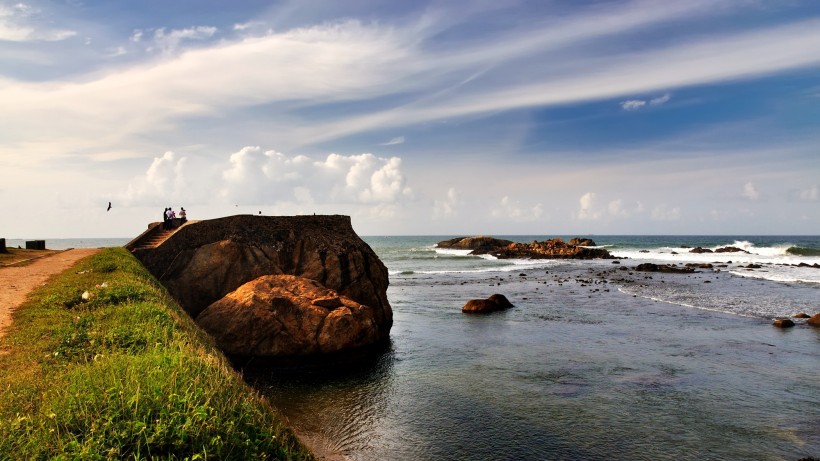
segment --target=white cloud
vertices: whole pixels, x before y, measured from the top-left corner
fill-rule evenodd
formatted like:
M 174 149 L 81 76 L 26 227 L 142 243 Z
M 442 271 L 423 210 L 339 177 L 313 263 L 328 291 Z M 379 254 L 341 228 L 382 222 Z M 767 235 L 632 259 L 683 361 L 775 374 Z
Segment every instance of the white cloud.
M 537 221 L 543 214 L 543 208 L 540 202 L 530 207 L 524 206 L 517 200 L 510 199 L 509 196 L 503 196 L 499 203 L 499 207 L 492 210 L 491 215 L 496 218 L 500 218 L 509 219 L 516 222 L 528 222 Z
M 621 107 L 625 110 L 629 111 L 636 110 L 646 105 L 646 100 L 628 100 L 621 102 Z
M 671 95 L 668 93 L 664 94 L 664 95 L 651 99 L 649 102 L 650 105 L 659 105 L 663 104 L 667 102 L 671 99 Z
M 457 215 L 456 208 L 459 201 L 458 194 L 455 188 L 451 187 L 448 190 L 445 198 L 441 200 L 435 200 L 433 208 L 433 219 L 448 218 Z
M 139 204 L 160 205 L 167 206 L 163 202 L 185 200 L 188 189 L 188 181 L 185 176 L 185 167 L 188 160 L 186 156 L 178 158 L 175 153 L 168 151 L 163 156 L 155 158 L 144 175 L 134 180 L 127 188 L 124 194 L 120 197 L 126 205 Z
M 748 182 L 744 185 L 743 190 L 741 195 L 745 198 L 750 200 L 755 201 L 759 199 L 760 195 L 755 186 L 752 182 Z
M 165 28 L 159 28 L 154 31 L 154 45 L 165 53 L 171 53 L 175 51 L 183 40 L 205 40 L 215 35 L 218 30 L 216 27 L 208 26 L 197 26 L 185 29 L 173 29 L 166 32 Z
M 138 29 L 133 31 L 132 35 L 129 37 L 129 41 L 130 41 L 134 43 L 140 43 L 142 39 L 143 35 L 143 30 Z
M 649 101 L 641 99 L 626 100 L 620 103 L 621 107 L 625 110 L 632 111 L 640 109 L 648 105 L 653 106 L 661 105 L 667 102 L 671 99 L 671 95 L 668 93 L 664 94 L 664 95 L 650 99 Z
M 812 202 L 816 202 L 820 201 L 820 188 L 816 185 L 807 188 L 799 191 L 797 194 L 797 198 L 802 201 Z
M 384 143 L 383 143 L 379 145 L 386 146 L 395 145 L 399 144 L 403 144 L 405 141 L 405 137 L 403 136 L 398 136 L 400 137 L 395 137 Z
M 652 210 L 651 217 L 652 219 L 658 221 L 678 221 L 681 217 L 681 212 L 679 207 L 669 208 L 665 205 L 659 205 Z
M 0 5 L 0 41 L 26 42 L 33 41 L 60 41 L 77 35 L 76 31 L 51 27 L 41 18 L 42 11 L 29 5 L 20 2 L 9 6 Z
M 623 208 L 623 204 L 621 199 L 615 199 L 617 200 L 610 201 L 608 205 L 608 210 L 611 216 L 626 216 L 628 215 L 627 211 Z
M 596 198 L 596 194 L 592 192 L 588 192 L 581 196 L 579 200 L 580 208 L 577 214 L 577 218 L 581 220 L 597 220 L 600 216 L 600 212 L 594 210 L 594 203 Z

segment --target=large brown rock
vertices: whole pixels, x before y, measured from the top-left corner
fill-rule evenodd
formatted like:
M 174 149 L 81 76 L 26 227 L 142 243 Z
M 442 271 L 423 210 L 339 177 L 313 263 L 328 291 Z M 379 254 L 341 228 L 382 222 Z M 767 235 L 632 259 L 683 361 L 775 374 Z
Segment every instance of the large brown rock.
M 596 246 L 596 244 L 592 239 L 575 237 L 575 238 L 570 239 L 568 243 L 569 245 L 580 246 Z
M 215 339 L 218 346 L 226 353 L 233 356 L 284 357 L 329 353 L 371 345 L 380 341 L 382 337 L 378 328 L 378 313 L 376 309 L 366 306 L 325 287 L 313 280 L 289 275 L 267 275 L 246 283 L 209 306 L 196 317 L 197 323 Z
M 494 294 L 486 299 L 477 299 L 469 300 L 462 308 L 462 312 L 467 313 L 487 313 L 514 307 L 512 303 L 503 295 L 498 294 Z
M 387 338 L 392 324 L 392 311 L 385 294 L 389 283 L 387 269 L 370 247 L 355 234 L 348 216 L 263 216 L 242 215 L 189 223 L 156 248 L 137 249 L 133 252 L 164 285 L 190 315 L 195 318 L 206 308 L 246 283 L 265 275 L 293 275 L 311 280 L 373 310 L 374 328 L 380 338 Z

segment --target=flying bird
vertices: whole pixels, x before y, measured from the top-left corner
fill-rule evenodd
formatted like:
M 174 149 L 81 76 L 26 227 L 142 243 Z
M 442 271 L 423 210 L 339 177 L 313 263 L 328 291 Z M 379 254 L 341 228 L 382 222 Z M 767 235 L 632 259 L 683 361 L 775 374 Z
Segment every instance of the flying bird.
M 108 206 L 106 211 L 110 211 L 110 210 L 112 207 L 112 205 L 110 201 L 108 202 Z

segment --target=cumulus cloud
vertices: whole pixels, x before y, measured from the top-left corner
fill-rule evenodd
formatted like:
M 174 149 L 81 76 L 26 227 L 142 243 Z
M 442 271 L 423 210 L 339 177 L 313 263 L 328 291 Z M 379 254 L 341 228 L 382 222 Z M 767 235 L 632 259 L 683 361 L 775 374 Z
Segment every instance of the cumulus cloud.
M 263 152 L 259 146 L 248 146 L 230 155 L 228 168 L 223 174 L 224 183 L 220 195 L 227 200 L 254 204 L 296 200 L 300 202 L 378 204 L 391 203 L 412 197 L 412 190 L 406 186 L 406 180 L 401 168 L 401 158 L 381 158 L 369 153 L 349 156 L 332 153 L 323 160 L 314 160 L 302 155 L 291 156 L 272 150 Z
M 138 204 L 163 205 L 170 200 L 175 202 L 186 198 L 185 193 L 188 189 L 188 182 L 185 176 L 185 167 L 188 160 L 187 157 L 179 157 L 173 152 L 168 151 L 160 157 L 155 157 L 144 175 L 134 180 L 128 187 L 122 198 L 126 204 Z
M 651 217 L 652 219 L 658 221 L 678 221 L 681 217 L 681 212 L 679 207 L 668 208 L 666 205 L 659 205 L 652 210 Z
M 760 197 L 760 195 L 756 188 L 754 184 L 750 181 L 745 184 L 742 191 L 742 196 L 747 199 L 754 201 L 758 200 Z
M 524 206 L 517 200 L 510 199 L 510 196 L 505 196 L 500 200 L 499 207 L 492 210 L 492 216 L 498 218 L 504 218 L 519 222 L 528 222 L 538 220 L 543 214 L 543 208 L 541 202 L 531 207 Z
M 600 216 L 600 212 L 594 211 L 594 203 L 596 198 L 596 194 L 592 192 L 588 192 L 580 197 L 579 202 L 580 206 L 579 210 L 577 214 L 577 218 L 581 220 L 597 220 Z
M 457 192 L 455 188 L 452 187 L 448 189 L 445 199 L 435 200 L 433 208 L 433 218 L 436 219 L 451 217 L 457 214 L 456 209 L 459 200 Z

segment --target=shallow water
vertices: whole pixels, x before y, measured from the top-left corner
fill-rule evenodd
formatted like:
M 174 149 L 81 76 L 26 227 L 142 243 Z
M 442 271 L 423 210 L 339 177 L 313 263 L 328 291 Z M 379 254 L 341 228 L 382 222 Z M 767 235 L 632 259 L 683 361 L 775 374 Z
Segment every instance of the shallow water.
M 289 369 L 245 369 L 246 377 L 271 398 L 293 426 L 319 444 L 357 460 L 474 459 L 788 459 L 820 455 L 820 330 L 801 324 L 787 331 L 771 327 L 770 315 L 801 310 L 820 311 L 818 285 L 742 278 L 725 271 L 694 274 L 652 274 L 623 271 L 609 261 L 549 262 L 543 267 L 487 272 L 471 269 L 427 274 L 419 263 L 411 273 L 382 256 L 393 272 L 388 296 L 395 312 L 389 348 L 367 361 L 352 365 Z M 466 299 L 485 297 L 496 292 L 506 295 L 517 307 L 504 312 L 477 316 L 459 312 Z M 625 267 L 638 262 L 620 261 Z

